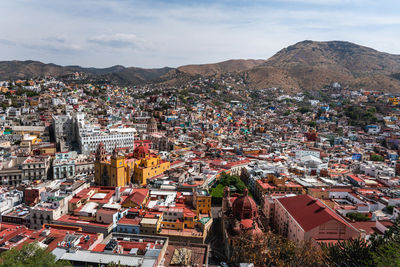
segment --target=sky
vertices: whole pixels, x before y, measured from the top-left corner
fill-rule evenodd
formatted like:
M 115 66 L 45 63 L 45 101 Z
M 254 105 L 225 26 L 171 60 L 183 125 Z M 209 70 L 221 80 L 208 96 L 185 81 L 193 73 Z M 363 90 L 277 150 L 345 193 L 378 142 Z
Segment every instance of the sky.
M 213 63 L 230 59 L 266 59 L 285 47 L 304 40 L 314 40 L 318 41 L 341 40 L 352 42 L 389 53 L 400 54 L 400 1 L 396 0 L 228 0 L 207 0 L 203 1 L 181 0 L 63 0 L 0 0 L 0 60 L 36 60 L 63 65 L 78 65 L 86 67 L 107 67 L 118 65 L 154 68 L 167 66 L 174 67 L 189 64 Z

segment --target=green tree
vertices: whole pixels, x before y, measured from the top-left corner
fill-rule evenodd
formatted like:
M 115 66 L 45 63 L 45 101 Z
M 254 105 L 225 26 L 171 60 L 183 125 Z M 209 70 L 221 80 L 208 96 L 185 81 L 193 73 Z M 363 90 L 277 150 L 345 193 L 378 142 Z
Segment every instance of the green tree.
M 303 106 L 301 107 L 296 111 L 298 111 L 303 114 L 308 113 L 306 112 L 310 112 L 310 107 L 307 106 Z
M 308 124 L 309 126 L 315 128 L 317 124 L 316 123 L 315 121 L 310 121 Z
M 256 236 L 251 236 L 247 234 L 243 234 L 235 238 L 233 248 L 232 258 L 229 260 L 233 263 L 244 262 L 250 262 L 257 266 L 328 266 L 326 252 L 318 247 L 314 247 L 308 242 L 295 242 L 270 232 L 264 234 Z
M 370 252 L 371 246 L 368 242 L 363 239 L 352 239 L 348 240 L 340 241 L 335 244 L 321 244 L 321 247 L 327 252 L 329 261 L 332 266 L 370 266 L 372 262 L 372 256 Z
M 348 212 L 346 216 L 350 219 L 356 221 L 368 221 L 371 219 L 368 216 L 358 212 Z
M 211 196 L 215 198 L 222 198 L 223 196 L 224 190 L 224 186 L 222 184 L 218 184 L 216 187 L 211 189 Z
M 218 182 L 224 186 L 230 186 L 232 185 L 236 187 L 238 193 L 243 193 L 243 192 L 246 187 L 246 186 L 239 176 L 235 175 L 229 175 L 225 173 L 222 173 L 221 175 L 220 182 Z
M 383 156 L 382 156 L 378 154 L 373 154 L 370 156 L 370 160 L 373 161 L 384 161 L 384 160 Z
M 393 214 L 394 206 L 390 205 L 387 206 L 383 209 L 390 214 Z
M 370 237 L 370 240 L 373 247 L 377 248 L 389 242 L 395 242 L 399 244 L 400 244 L 400 218 L 398 218 L 395 222 L 383 235 L 379 235 L 375 234 Z
M 19 140 L 16 141 L 12 144 L 16 145 L 20 145 L 21 141 Z
M 371 253 L 372 255 L 373 261 L 375 266 L 382 267 L 400 266 L 400 244 L 396 242 L 392 241 L 378 247 L 375 251 Z
M 36 243 L 33 243 L 24 245 L 21 249 L 14 248 L 0 255 L 0 267 L 23 267 L 27 266 L 44 267 L 50 267 L 73 266 L 67 261 L 56 261 L 56 257 L 52 254 L 48 252 L 44 249 L 39 247 Z
M 345 111 L 345 115 L 350 119 L 350 124 L 354 126 L 364 126 L 370 124 L 376 123 L 377 121 L 376 113 L 377 111 L 375 107 L 372 107 L 365 110 L 365 109 L 358 106 L 351 105 L 353 106 L 350 106 L 346 107 Z
M 400 266 L 400 218 L 382 235 L 380 234 L 375 234 L 371 235 L 369 241 L 362 239 L 349 240 L 341 241 L 335 244 L 331 244 L 327 245 L 323 244 L 321 245 L 324 251 L 326 251 L 330 265 L 335 266 L 388 266 Z

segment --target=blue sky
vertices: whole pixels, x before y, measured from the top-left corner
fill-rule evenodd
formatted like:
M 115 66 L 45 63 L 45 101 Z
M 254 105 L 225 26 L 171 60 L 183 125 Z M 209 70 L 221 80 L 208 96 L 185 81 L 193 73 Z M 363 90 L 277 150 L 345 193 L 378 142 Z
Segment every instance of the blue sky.
M 147 0 L 140 1 L 130 0 L 1 0 L 0 33 L 0 60 L 38 60 L 48 63 L 101 67 L 106 67 L 118 64 L 126 66 L 150 67 L 177 66 L 188 64 L 208 63 L 241 58 L 266 59 L 284 47 L 303 40 L 346 40 L 377 49 L 386 52 L 400 54 L 400 1 L 394 0 L 291 0 L 273 1 L 253 0 L 211 1 L 171 0 L 167 1 Z

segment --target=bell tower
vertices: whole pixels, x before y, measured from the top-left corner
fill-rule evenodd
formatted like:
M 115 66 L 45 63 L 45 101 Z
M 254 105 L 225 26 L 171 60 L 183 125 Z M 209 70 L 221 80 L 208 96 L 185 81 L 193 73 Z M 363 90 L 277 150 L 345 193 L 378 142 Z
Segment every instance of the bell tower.
M 98 185 L 102 185 L 102 179 L 101 177 L 108 173 L 107 172 L 102 169 L 103 162 L 104 164 L 107 160 L 107 157 L 104 144 L 102 143 L 100 143 L 96 151 L 95 160 L 95 183 Z
M 110 170 L 111 178 L 110 185 L 113 186 L 124 186 L 129 183 L 126 180 L 125 166 L 125 157 L 120 155 L 119 156 L 118 149 L 115 147 L 112 153 L 111 158 Z
M 96 161 L 102 162 L 106 161 L 107 158 L 104 144 L 101 142 L 98 147 L 96 153 Z

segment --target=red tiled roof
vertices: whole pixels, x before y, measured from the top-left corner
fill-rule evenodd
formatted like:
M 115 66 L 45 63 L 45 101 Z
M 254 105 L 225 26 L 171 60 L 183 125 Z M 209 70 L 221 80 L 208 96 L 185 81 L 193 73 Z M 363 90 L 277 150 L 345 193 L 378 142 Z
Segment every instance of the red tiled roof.
M 195 217 L 196 215 L 193 211 L 187 208 L 184 208 L 184 216 L 187 217 Z
M 117 210 L 111 209 L 102 208 L 100 209 L 99 210 L 98 208 L 97 213 L 102 214 L 114 214 L 118 212 Z
M 390 227 L 394 225 L 393 224 L 391 221 L 384 220 L 386 221 L 380 221 L 380 223 L 386 227 Z
M 381 234 L 381 230 L 380 232 L 376 227 L 376 222 L 374 221 L 367 221 L 363 222 L 357 222 L 351 223 L 355 228 L 361 230 L 365 230 L 367 235 L 372 235 L 370 234 L 376 233 Z
M 94 252 L 103 252 L 106 246 L 106 244 L 99 244 L 91 251 Z
M 130 201 L 131 201 L 137 205 L 139 205 L 138 206 L 142 204 L 148 195 L 149 191 L 149 189 L 134 189 L 134 192 L 125 199 L 124 203 Z
M 349 175 L 347 176 L 357 182 L 364 182 L 364 180 L 360 178 L 355 175 Z
M 57 220 L 56 221 L 56 222 L 61 223 L 63 222 L 76 225 L 77 226 L 92 226 L 108 228 L 111 225 L 109 224 L 102 223 L 96 222 L 87 221 L 81 220 L 78 216 L 68 215 L 70 214 L 65 214 Z
M 308 195 L 301 195 L 297 196 L 277 199 L 297 222 L 302 228 L 306 232 L 310 231 L 316 227 L 325 223 L 332 220 L 335 220 L 348 226 L 350 225 L 337 214 L 331 210 L 320 201 Z
M 124 217 L 119 220 L 118 224 L 131 225 L 139 225 L 141 220 L 140 218 L 133 218 L 135 219 L 129 218 Z

